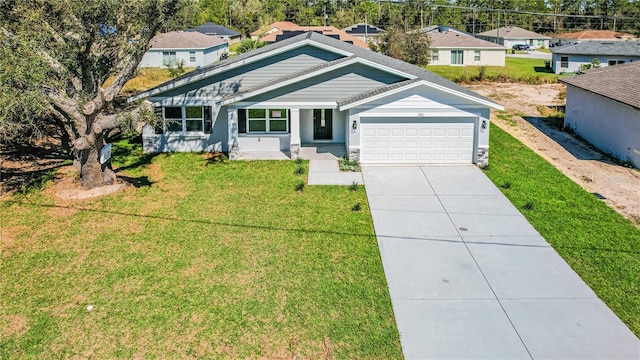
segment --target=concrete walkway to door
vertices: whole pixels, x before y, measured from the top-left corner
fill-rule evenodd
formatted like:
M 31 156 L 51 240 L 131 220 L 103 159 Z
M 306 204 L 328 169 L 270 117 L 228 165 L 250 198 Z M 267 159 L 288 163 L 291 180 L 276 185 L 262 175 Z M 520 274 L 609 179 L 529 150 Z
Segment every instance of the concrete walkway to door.
M 411 359 L 640 359 L 640 341 L 591 290 L 476 166 L 411 167 L 363 167 L 363 176 L 405 358 Z

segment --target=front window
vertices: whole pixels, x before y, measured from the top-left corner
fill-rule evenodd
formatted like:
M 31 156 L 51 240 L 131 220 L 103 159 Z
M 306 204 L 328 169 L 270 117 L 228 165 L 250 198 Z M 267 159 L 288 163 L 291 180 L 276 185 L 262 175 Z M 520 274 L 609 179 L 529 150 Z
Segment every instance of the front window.
M 464 52 L 461 50 L 451 50 L 451 64 L 454 65 L 462 65 L 464 62 Z
M 560 67 L 563 68 L 568 68 L 568 56 L 561 56 L 561 62 Z
M 538 40 L 537 39 L 538 47 L 542 47 L 545 46 L 545 40 Z
M 438 61 L 439 59 L 439 51 L 437 50 L 432 50 L 431 57 L 432 57 L 432 61 Z
M 189 54 L 189 61 L 192 62 L 196 62 L 196 55 L 195 51 L 190 51 Z
M 623 60 L 609 60 L 608 63 L 608 65 L 612 65 L 623 64 L 626 62 Z
M 209 106 L 169 106 L 163 108 L 163 127 L 161 122 L 161 125 L 156 127 L 156 133 L 183 133 L 181 132 L 211 133 L 213 124 L 211 110 L 213 109 Z
M 172 64 L 177 62 L 176 52 L 174 51 L 170 52 L 163 52 L 163 63 L 166 64 Z
M 288 132 L 288 124 L 287 109 L 247 109 L 247 128 L 249 133 L 254 132 L 275 132 L 284 133 Z
M 480 50 L 474 50 L 474 61 L 480 61 L 481 59 L 481 54 Z

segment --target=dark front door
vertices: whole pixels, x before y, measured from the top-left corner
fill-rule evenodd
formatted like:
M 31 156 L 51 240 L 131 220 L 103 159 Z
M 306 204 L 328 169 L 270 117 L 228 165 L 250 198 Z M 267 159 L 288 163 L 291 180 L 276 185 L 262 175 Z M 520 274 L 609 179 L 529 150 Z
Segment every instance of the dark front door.
M 314 109 L 313 113 L 314 115 L 314 140 L 332 140 L 332 109 Z

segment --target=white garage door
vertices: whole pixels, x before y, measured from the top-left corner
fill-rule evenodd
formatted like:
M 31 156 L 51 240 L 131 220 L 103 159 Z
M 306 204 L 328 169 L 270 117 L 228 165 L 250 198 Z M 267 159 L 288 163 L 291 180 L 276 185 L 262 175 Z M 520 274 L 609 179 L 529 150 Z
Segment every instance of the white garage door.
M 364 118 L 361 121 L 361 152 L 360 161 L 364 164 L 424 163 L 437 164 L 467 164 L 472 162 L 474 135 L 474 124 L 470 122 L 422 122 L 418 120 L 405 120 L 398 122 L 399 118 L 387 121 L 380 119 L 371 120 Z

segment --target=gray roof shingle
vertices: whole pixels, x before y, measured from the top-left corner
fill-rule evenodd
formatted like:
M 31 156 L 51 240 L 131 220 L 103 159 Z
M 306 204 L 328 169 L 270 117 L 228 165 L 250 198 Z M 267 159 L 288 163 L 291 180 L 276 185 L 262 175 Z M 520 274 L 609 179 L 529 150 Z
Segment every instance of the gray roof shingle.
M 551 48 L 551 51 L 555 54 L 580 55 L 602 55 L 625 56 L 640 56 L 640 42 L 636 41 L 588 41 L 575 44 Z
M 605 97 L 631 106 L 640 110 L 640 61 L 594 69 L 587 70 L 582 74 L 560 79 L 561 82 L 568 84 Z
M 232 37 L 242 35 L 236 31 L 214 23 L 213 22 L 209 22 L 204 24 L 197 27 L 186 30 L 186 31 L 191 32 L 199 32 L 207 35 L 222 36 L 227 36 Z
M 547 36 L 514 26 L 506 26 L 499 28 L 499 34 L 497 29 L 495 29 L 480 33 L 476 34 L 476 36 L 495 37 L 500 36 L 500 38 L 515 39 L 552 39 L 548 36 Z
M 447 79 L 418 66 L 407 63 L 367 49 L 362 48 L 313 32 L 309 32 L 265 46 L 247 53 L 241 54 L 188 73 L 146 91 L 131 98 L 136 99 L 142 98 L 159 88 L 163 88 L 163 91 L 172 89 L 171 85 L 193 76 L 200 75 L 207 76 L 206 72 L 215 72 L 215 70 L 240 62 L 249 60 L 253 57 L 272 51 L 277 50 L 307 39 L 351 54 L 362 59 L 405 73 L 457 92 L 493 103 L 495 102 Z

